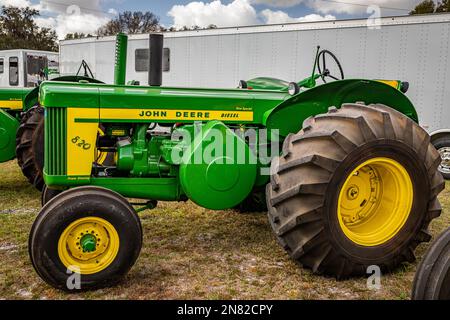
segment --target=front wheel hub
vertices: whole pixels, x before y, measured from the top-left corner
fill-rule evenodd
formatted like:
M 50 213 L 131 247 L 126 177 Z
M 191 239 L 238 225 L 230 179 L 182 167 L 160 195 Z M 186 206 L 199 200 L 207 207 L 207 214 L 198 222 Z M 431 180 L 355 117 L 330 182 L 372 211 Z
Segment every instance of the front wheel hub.
M 91 234 L 87 234 L 83 236 L 80 241 L 83 252 L 94 252 L 96 249 L 97 240 L 95 236 Z

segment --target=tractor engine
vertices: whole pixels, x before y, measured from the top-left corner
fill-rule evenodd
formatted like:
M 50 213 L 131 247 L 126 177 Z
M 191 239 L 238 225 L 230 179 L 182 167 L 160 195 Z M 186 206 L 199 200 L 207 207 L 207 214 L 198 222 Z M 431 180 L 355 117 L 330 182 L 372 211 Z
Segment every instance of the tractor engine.
M 125 178 L 140 178 L 155 181 L 160 178 L 175 179 L 179 184 L 177 195 L 171 195 L 178 200 L 191 199 L 198 204 L 208 208 L 228 208 L 236 206 L 244 200 L 252 190 L 257 177 L 257 169 L 256 130 L 246 130 L 240 126 L 230 127 L 217 120 L 205 124 L 199 123 L 184 125 L 174 125 L 173 129 L 169 131 L 166 127 L 155 124 L 138 124 L 131 128 L 106 125 L 106 135 L 97 139 L 97 157 L 93 167 L 93 176 L 116 179 Z M 103 164 L 99 163 L 104 159 Z

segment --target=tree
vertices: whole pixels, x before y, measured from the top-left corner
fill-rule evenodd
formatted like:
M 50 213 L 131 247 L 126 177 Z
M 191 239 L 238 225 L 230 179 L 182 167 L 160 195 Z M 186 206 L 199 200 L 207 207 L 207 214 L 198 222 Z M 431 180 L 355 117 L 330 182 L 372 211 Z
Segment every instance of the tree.
M 425 0 L 419 4 L 415 7 L 413 11 L 410 12 L 411 15 L 417 14 L 421 14 L 434 13 L 435 11 L 435 4 L 433 0 Z
M 436 9 L 436 12 L 450 12 L 450 0 L 444 0 L 440 3 L 439 3 Z
M 34 18 L 39 15 L 39 11 L 28 7 L 26 8 L 19 8 L 11 6 L 2 6 L 0 9 L 0 50 L 11 49 L 28 49 L 52 51 L 57 51 L 58 49 L 56 32 L 48 28 L 39 28 L 35 23 Z
M 98 30 L 98 35 L 102 36 L 115 35 L 121 32 L 129 34 L 133 34 L 155 32 L 160 31 L 159 17 L 151 12 L 144 12 L 138 11 L 136 12 L 126 11 L 119 14 L 119 16 L 113 20 L 110 21 Z
M 75 32 L 76 33 L 70 33 L 66 34 L 65 39 L 66 40 L 81 39 L 90 37 L 94 37 L 90 34 L 79 33 Z

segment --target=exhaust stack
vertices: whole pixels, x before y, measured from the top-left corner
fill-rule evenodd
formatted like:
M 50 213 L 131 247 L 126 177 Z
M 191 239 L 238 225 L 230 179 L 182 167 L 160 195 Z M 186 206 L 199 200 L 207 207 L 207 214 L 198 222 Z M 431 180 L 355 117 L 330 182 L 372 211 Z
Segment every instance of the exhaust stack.
M 164 37 L 162 34 L 150 34 L 149 43 L 149 77 L 148 84 L 151 86 L 161 86 L 162 84 L 163 55 Z

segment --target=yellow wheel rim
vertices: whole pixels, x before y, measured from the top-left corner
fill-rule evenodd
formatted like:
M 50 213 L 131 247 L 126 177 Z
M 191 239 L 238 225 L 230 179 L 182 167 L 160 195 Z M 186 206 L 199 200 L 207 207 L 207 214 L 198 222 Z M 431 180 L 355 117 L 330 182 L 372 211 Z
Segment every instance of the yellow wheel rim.
M 58 244 L 58 254 L 62 262 L 68 269 L 81 274 L 93 274 L 101 271 L 105 269 L 113 262 L 117 255 L 119 248 L 119 236 L 115 228 L 107 221 L 101 218 L 95 217 L 88 217 L 77 220 L 69 225 L 60 236 Z
M 347 178 L 339 194 L 337 213 L 340 226 L 345 235 L 356 244 L 363 246 L 376 246 L 387 242 L 397 234 L 407 221 L 413 204 L 413 185 L 409 174 L 401 164 L 394 160 L 380 157 L 369 160 L 358 166 Z

